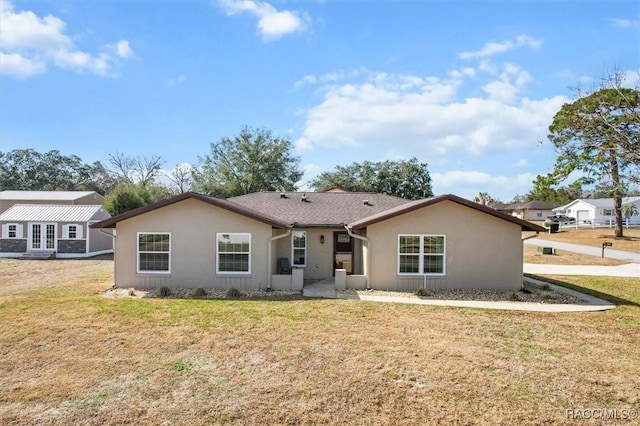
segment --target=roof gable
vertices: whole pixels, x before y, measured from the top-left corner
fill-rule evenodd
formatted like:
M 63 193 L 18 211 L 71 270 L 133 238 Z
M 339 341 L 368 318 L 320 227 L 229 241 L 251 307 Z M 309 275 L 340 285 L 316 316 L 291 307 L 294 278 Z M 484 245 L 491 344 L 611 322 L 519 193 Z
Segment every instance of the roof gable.
M 286 228 L 289 224 L 285 222 L 235 203 L 230 202 L 226 200 L 210 197 L 200 194 L 191 192 L 187 192 L 157 202 L 152 204 L 129 211 L 92 225 L 95 228 L 114 228 L 118 222 L 144 214 L 182 201 L 188 199 L 194 199 L 225 209 L 254 219 L 278 228 Z
M 392 209 L 361 219 L 350 224 L 354 229 L 361 229 L 373 224 L 413 211 L 421 209 L 445 201 L 451 201 L 489 215 L 521 226 L 523 231 L 527 231 L 546 232 L 545 228 L 513 216 L 502 213 L 490 207 L 450 194 L 446 194 L 440 196 L 424 199 L 409 202 L 405 204 Z
M 558 211 L 562 211 L 566 210 L 579 203 L 585 204 L 593 208 L 614 208 L 614 198 L 598 198 L 596 199 L 577 199 L 563 206 L 558 207 L 553 210 Z M 622 197 L 622 205 L 634 204 L 638 201 L 640 201 L 640 197 L 634 196 L 636 197 Z

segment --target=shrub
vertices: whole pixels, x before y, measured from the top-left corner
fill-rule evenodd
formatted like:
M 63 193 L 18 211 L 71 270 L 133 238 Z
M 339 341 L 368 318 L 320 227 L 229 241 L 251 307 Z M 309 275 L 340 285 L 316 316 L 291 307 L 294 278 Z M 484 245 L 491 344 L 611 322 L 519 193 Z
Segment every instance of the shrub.
M 544 291 L 551 291 L 551 288 L 549 284 L 542 284 L 544 285 L 540 286 L 540 289 Z
M 509 299 L 511 301 L 521 301 L 521 299 L 520 295 L 516 292 L 515 291 L 510 294 Z
M 415 292 L 415 295 L 419 297 L 426 297 L 431 295 L 431 293 L 427 290 L 426 289 L 421 287 L 422 288 L 418 288 Z
M 171 294 L 169 287 L 165 286 L 163 286 L 159 288 L 159 293 L 160 297 L 169 297 Z
M 226 295 L 227 298 L 238 298 L 242 297 L 242 293 L 236 288 L 232 287 L 228 289 Z
M 197 289 L 196 289 L 194 293 L 194 297 L 205 297 L 207 294 L 205 290 L 201 287 Z
M 187 370 L 188 366 L 186 362 L 182 361 L 180 361 L 175 364 L 174 365 L 172 368 L 174 371 L 179 372 Z

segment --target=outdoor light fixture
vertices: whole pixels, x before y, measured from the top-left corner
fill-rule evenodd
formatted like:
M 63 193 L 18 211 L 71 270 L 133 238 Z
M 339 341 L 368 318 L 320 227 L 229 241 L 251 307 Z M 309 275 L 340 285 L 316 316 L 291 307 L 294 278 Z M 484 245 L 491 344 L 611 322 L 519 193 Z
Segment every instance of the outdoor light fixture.
M 320 235 L 320 243 L 323 244 L 324 244 L 325 240 L 325 239 L 324 235 Z

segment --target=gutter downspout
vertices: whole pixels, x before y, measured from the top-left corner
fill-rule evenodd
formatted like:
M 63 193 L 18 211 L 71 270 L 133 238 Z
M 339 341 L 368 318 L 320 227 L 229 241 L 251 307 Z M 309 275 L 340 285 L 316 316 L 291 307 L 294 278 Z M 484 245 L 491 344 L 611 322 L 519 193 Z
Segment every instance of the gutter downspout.
M 367 255 L 365 261 L 365 282 L 367 290 L 371 290 L 369 281 L 370 265 L 371 253 L 370 249 L 371 241 L 368 237 L 361 236 L 353 233 L 351 229 L 347 224 L 343 224 L 343 225 L 349 236 L 362 241 L 366 242 L 367 248 Z
M 291 234 L 294 224 L 287 227 L 287 232 L 283 234 L 272 237 L 269 240 L 267 250 L 267 262 L 268 260 L 267 269 L 267 291 L 271 291 L 272 275 L 272 243 L 273 241 L 287 237 Z

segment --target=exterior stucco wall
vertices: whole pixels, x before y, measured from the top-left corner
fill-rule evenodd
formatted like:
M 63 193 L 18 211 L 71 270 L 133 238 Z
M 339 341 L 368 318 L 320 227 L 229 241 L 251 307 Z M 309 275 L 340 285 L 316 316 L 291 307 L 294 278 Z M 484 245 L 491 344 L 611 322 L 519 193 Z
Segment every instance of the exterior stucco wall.
M 368 226 L 367 234 L 371 241 L 371 267 L 370 284 L 372 288 L 411 291 L 426 284 L 428 288 L 463 289 L 467 288 L 517 290 L 522 286 L 523 258 L 521 236 L 521 230 L 519 226 L 450 201 L 440 203 Z M 421 276 L 399 276 L 397 272 L 398 268 L 398 234 L 433 234 L 446 236 L 446 276 L 433 276 L 425 278 Z
M 196 287 L 252 289 L 267 288 L 267 247 L 272 234 L 272 226 L 194 199 L 187 199 L 120 222 L 118 223 L 115 253 L 115 284 L 119 287 L 130 287 L 147 288 L 163 286 L 198 288 Z M 216 274 L 216 232 L 231 233 L 251 233 L 251 274 Z M 171 233 L 170 274 L 137 273 L 137 232 Z

